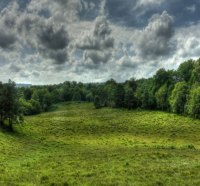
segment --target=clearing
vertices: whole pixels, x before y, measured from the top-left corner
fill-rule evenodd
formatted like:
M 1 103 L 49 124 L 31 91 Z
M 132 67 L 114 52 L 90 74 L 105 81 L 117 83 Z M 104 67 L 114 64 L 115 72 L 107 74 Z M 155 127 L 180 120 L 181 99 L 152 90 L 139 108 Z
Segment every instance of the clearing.
M 6 132 L 0 131 L 0 185 L 14 186 L 18 185 L 22 186 L 53 185 L 67 186 L 68 185 L 142 185 L 170 185 L 200 185 L 200 120 L 193 119 L 162 112 L 154 111 L 143 111 L 139 110 L 131 111 L 120 109 L 105 108 L 98 110 L 94 109 L 93 105 L 89 103 L 64 103 L 57 106 L 56 110 L 35 116 L 25 117 L 26 124 L 23 127 L 19 126 L 15 126 L 16 133 L 12 134 Z

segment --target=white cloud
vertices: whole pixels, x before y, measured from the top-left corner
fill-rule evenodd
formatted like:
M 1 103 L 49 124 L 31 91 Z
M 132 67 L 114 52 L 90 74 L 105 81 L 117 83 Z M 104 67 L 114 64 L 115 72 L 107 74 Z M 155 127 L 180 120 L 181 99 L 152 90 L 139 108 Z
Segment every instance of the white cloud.
M 155 5 L 161 4 L 164 0 L 138 0 L 137 5 L 136 3 L 136 7 L 146 6 Z
M 193 3 L 193 5 L 186 7 L 186 10 L 192 13 L 194 13 L 196 11 L 196 7 Z

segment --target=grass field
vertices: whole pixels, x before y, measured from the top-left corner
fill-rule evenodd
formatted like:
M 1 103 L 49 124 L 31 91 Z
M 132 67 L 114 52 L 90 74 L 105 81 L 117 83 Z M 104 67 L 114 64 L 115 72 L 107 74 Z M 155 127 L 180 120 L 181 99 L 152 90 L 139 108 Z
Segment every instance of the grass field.
M 200 120 L 196 120 L 163 112 L 151 111 L 131 111 L 107 108 L 95 110 L 92 104 L 65 103 L 57 106 L 58 108 L 53 111 L 39 115 L 24 118 L 26 122 L 23 127 L 19 126 L 16 127 L 16 133 L 12 134 L 6 132 L 0 131 L 0 185 L 4 186 L 13 186 L 18 185 L 22 186 L 45 185 L 53 186 L 56 185 L 64 186 L 71 185 L 127 185 L 148 185 L 157 186 L 167 185 L 171 186 L 186 185 L 191 186 L 200 185 Z

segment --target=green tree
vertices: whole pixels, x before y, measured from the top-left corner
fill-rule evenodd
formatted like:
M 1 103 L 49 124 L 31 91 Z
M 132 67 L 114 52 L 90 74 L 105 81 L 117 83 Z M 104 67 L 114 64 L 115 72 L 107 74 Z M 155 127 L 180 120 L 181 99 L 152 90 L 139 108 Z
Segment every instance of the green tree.
M 23 121 L 23 118 L 20 112 L 20 106 L 18 100 L 17 94 L 17 90 L 15 86 L 15 83 L 10 80 L 9 81 L 9 82 L 3 85 L 2 99 L 3 115 L 3 120 L 9 121 L 8 122 L 8 126 L 11 131 L 13 128 L 13 123 L 18 123 Z
M 29 115 L 33 115 L 38 114 L 42 112 L 42 109 L 39 101 L 33 99 L 32 98 L 29 102 L 31 106 L 30 109 L 29 113 L 31 114 Z
M 72 101 L 79 101 L 77 102 L 81 101 L 81 95 L 79 90 L 77 88 L 75 91 L 74 89 L 73 98 L 72 96 Z
M 168 103 L 167 99 L 168 93 L 168 88 L 166 84 L 164 84 L 164 85 L 160 87 L 158 91 L 157 91 L 155 95 L 156 99 L 157 107 L 162 110 L 163 110 L 167 109 Z
M 180 114 L 184 113 L 186 101 L 187 101 L 188 89 L 189 88 L 186 82 L 180 82 L 176 83 L 169 100 L 170 106 L 172 112 Z
M 115 80 L 111 79 L 105 83 L 104 88 L 102 92 L 106 93 L 106 105 L 110 107 L 114 107 L 116 106 L 115 102 L 116 104 L 115 100 L 116 102 L 115 98 L 116 100 L 116 92 L 117 84 Z
M 48 111 L 48 110 L 52 104 L 51 96 L 49 92 L 47 90 L 43 96 L 43 106 L 42 106 L 44 111 Z
M 161 69 L 159 69 L 154 76 L 154 91 L 156 92 L 159 88 L 165 84 L 167 84 L 169 79 L 169 73 L 163 68 Z
M 125 90 L 124 103 L 125 107 L 129 109 L 131 109 L 135 107 L 135 101 L 136 103 L 134 93 L 132 89 L 130 88 L 126 88 Z
M 24 92 L 24 97 L 26 100 L 30 100 L 32 96 L 33 91 L 32 90 L 31 88 L 25 88 L 23 94 Z
M 117 84 L 114 91 L 116 91 L 114 93 L 114 97 L 115 107 L 119 108 L 124 106 L 124 94 L 125 94 L 123 85 L 121 84 Z
M 191 79 L 191 83 L 193 84 L 197 83 L 200 84 L 200 59 L 198 60 L 194 63 L 194 67 L 192 71 Z
M 200 87 L 198 86 L 193 86 L 193 87 L 190 92 L 189 97 L 186 108 L 187 113 L 191 116 L 195 118 L 199 118 L 200 120 Z
M 94 103 L 95 108 L 97 109 L 101 108 L 101 105 L 99 96 L 95 96 Z
M 180 81 L 184 81 L 189 82 L 191 78 L 193 69 L 194 69 L 194 62 L 193 60 L 189 60 L 181 64 L 180 65 L 178 69 L 177 68 L 177 73 L 179 80 Z

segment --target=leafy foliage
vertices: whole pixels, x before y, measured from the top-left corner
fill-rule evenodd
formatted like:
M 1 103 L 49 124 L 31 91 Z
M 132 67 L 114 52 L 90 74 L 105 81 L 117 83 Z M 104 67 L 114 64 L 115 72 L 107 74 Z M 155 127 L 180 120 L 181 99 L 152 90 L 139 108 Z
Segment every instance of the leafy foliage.
M 200 87 L 198 86 L 196 86 L 192 88 L 190 92 L 188 101 L 187 106 L 187 113 L 192 116 L 196 118 L 199 118 L 200 120 Z
M 175 86 L 170 97 L 170 102 L 171 110 L 172 112 L 181 114 L 185 112 L 185 105 L 187 101 L 188 94 L 188 90 L 189 88 L 186 82 L 177 82 Z
M 20 112 L 20 106 L 17 94 L 17 90 L 15 87 L 15 83 L 10 80 L 9 81 L 9 82 L 4 84 L 0 83 L 0 120 L 0 124 L 4 126 L 8 126 L 8 127 L 11 131 L 13 127 L 13 123 L 21 123 L 23 120 L 23 118 Z

